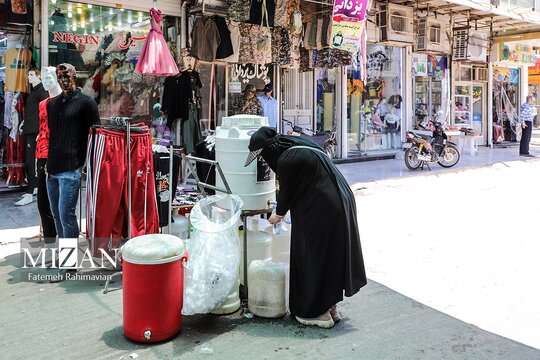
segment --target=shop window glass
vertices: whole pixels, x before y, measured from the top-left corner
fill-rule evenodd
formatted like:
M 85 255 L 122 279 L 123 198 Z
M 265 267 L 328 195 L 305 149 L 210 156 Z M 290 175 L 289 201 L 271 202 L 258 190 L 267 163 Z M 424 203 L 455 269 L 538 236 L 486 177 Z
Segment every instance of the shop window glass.
M 317 88 L 316 126 L 316 130 L 321 131 L 336 131 L 336 116 L 339 116 L 336 112 L 337 107 L 336 104 L 336 96 L 337 92 L 336 89 L 337 69 L 321 69 L 317 71 Z
M 402 83 L 407 80 L 402 80 L 402 48 L 368 44 L 367 51 L 366 83 L 361 81 L 361 66 L 348 66 L 347 71 L 347 131 L 348 135 L 347 142 L 348 157 L 353 157 L 379 151 L 392 151 L 400 148 L 401 144 L 400 135 L 403 115 L 404 113 L 402 104 L 404 87 Z
M 161 100 L 164 77 L 136 74 L 134 69 L 146 37 L 150 29 L 150 15 L 145 12 L 57 0 L 49 0 L 49 33 L 48 66 L 54 66 L 65 62 L 73 64 L 77 71 L 77 84 L 83 92 L 96 100 L 102 121 L 114 116 L 127 116 L 137 121 L 152 122 L 152 107 Z M 176 58 L 174 46 L 176 39 L 175 18 L 165 16 L 162 22 L 164 36 Z
M 24 166 L 24 136 L 18 130 L 23 117 L 24 101 L 28 92 L 28 72 L 34 63 L 33 52 L 30 46 L 30 34 L 13 33 L 6 31 L 0 31 L 0 58 L 2 62 L 0 69 L 0 113 L 2 117 L 2 126 L 0 126 L 0 191 L 18 188 L 26 185 Z

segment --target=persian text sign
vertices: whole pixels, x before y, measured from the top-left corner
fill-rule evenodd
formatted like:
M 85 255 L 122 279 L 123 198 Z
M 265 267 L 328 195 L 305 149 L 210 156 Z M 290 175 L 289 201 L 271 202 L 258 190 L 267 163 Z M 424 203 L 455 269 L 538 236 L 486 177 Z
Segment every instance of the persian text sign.
M 359 49 L 360 41 L 365 18 L 367 4 L 367 0 L 334 0 L 331 39 L 331 47 L 333 48 L 355 52 Z

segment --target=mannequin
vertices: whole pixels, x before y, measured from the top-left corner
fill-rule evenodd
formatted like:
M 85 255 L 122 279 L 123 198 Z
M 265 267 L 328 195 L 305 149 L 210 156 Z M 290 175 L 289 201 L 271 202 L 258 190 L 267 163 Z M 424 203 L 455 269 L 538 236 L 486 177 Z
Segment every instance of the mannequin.
M 55 243 L 55 239 L 57 234 L 54 221 L 51 210 L 46 185 L 46 175 L 45 166 L 47 161 L 49 137 L 49 133 L 47 111 L 47 104 L 53 98 L 61 94 L 62 91 L 57 80 L 55 67 L 43 67 L 41 70 L 43 90 L 48 91 L 49 97 L 39 103 L 39 134 L 37 138 L 36 154 L 37 166 L 37 203 L 40 216 L 43 233 L 45 240 L 45 247 L 54 247 Z M 46 255 L 51 253 L 45 252 Z
M 39 129 L 39 104 L 42 100 L 46 99 L 48 95 L 41 82 L 41 77 L 39 69 L 31 69 L 28 74 L 28 79 L 31 85 L 31 89 L 26 102 L 25 120 L 21 123 L 20 129 L 24 135 L 25 153 L 25 166 L 27 181 L 27 189 L 21 200 L 15 203 L 16 206 L 21 206 L 29 204 L 33 202 L 33 194 L 37 192 L 37 180 L 35 168 L 36 139 Z
M 398 144 L 397 143 L 399 139 L 398 138 L 400 123 L 400 119 L 396 112 L 396 108 L 393 106 L 389 106 L 389 113 L 385 117 L 385 125 L 387 129 L 387 139 L 388 143 L 391 148 L 397 148 Z
M 79 231 L 76 213 L 76 208 L 81 180 L 82 167 L 85 161 L 88 137 L 87 135 L 91 126 L 100 122 L 99 114 L 96 102 L 90 97 L 84 94 L 76 87 L 76 71 L 74 66 L 68 63 L 57 65 L 56 71 L 57 79 L 62 90 L 62 94 L 50 100 L 47 104 L 48 123 L 50 132 L 47 162 L 47 190 L 57 232 L 58 238 L 78 238 Z
M 387 99 L 384 97 L 382 97 L 377 108 L 377 111 L 379 116 L 383 122 L 386 115 L 389 111 L 388 110 Z

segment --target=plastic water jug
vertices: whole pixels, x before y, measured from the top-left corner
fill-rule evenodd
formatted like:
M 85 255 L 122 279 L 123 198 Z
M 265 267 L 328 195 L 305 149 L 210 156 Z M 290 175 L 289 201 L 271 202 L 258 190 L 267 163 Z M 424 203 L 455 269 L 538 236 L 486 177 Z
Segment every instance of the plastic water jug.
M 248 269 L 248 282 L 249 286 L 248 299 L 248 309 L 256 316 L 268 318 L 276 318 L 284 316 L 287 312 L 288 296 L 288 265 L 284 263 L 274 263 L 269 261 L 253 260 Z
M 247 232 L 247 263 L 249 264 L 255 260 L 272 260 L 272 236 L 260 230 L 259 225 L 259 219 L 255 218 L 252 221 L 252 230 Z M 243 239 L 241 239 L 242 248 L 240 276 L 241 283 L 244 284 L 243 258 L 244 259 Z
M 187 217 L 181 215 L 175 214 L 174 213 L 172 217 L 174 221 L 171 225 L 171 233 L 172 235 L 180 237 L 182 239 L 188 239 L 189 237 L 189 229 L 190 225 L 189 220 Z
M 239 309 L 241 304 L 239 292 L 240 282 L 239 278 L 237 282 L 233 287 L 233 288 L 227 297 L 224 301 L 218 308 L 214 309 L 211 313 L 217 315 L 226 315 L 231 314 L 235 312 Z

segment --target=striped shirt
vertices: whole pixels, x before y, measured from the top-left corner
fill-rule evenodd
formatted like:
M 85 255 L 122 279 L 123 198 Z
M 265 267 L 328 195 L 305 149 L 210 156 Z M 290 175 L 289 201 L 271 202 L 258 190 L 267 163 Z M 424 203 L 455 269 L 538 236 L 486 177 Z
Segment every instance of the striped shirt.
M 527 103 L 525 103 L 521 105 L 520 110 L 520 121 L 523 125 L 526 122 L 532 122 L 534 118 L 533 106 Z

